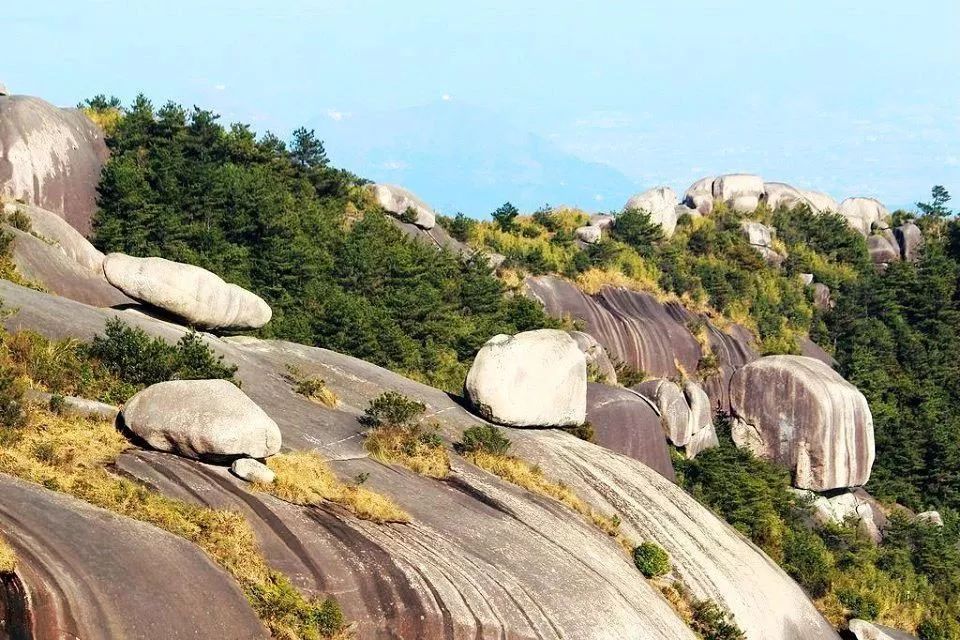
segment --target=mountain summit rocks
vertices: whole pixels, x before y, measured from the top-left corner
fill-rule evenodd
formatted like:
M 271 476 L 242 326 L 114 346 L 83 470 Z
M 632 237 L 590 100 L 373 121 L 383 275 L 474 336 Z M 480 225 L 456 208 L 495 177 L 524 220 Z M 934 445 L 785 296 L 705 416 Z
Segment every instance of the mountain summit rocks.
M 103 271 L 108 281 L 129 296 L 180 317 L 195 326 L 210 329 L 235 329 L 258 328 L 268 323 L 273 313 L 269 306 L 258 296 L 234 284 L 227 283 L 218 276 L 202 268 L 156 257 L 138 258 L 119 253 L 110 253 L 103 260 Z
M 387 213 L 404 221 L 411 222 L 420 228 L 428 230 L 433 228 L 436 223 L 436 214 L 427 204 L 410 191 L 400 186 L 384 184 L 372 184 L 367 187 L 377 202 Z M 412 214 L 413 220 L 406 220 L 408 213 Z
M 820 491 L 863 485 L 868 481 L 875 456 L 873 420 L 866 399 L 860 391 L 823 362 L 808 357 L 780 355 L 760 358 L 735 371 L 730 381 L 730 401 L 733 420 L 732 435 L 737 446 L 751 450 L 754 454 L 781 464 L 792 470 L 795 487 Z
M 513 336 L 502 334 L 493 337 L 480 349 L 468 374 L 465 385 L 466 395 L 479 414 L 490 421 L 509 426 L 522 427 L 562 427 L 582 424 L 586 418 L 586 359 L 576 341 L 567 333 L 560 330 L 542 329 L 520 333 Z

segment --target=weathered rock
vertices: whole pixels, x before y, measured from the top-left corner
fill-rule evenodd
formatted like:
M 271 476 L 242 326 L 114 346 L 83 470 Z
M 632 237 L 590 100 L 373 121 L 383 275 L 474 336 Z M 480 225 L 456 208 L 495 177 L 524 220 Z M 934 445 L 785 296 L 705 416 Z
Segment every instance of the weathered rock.
M 467 397 L 481 416 L 499 424 L 522 427 L 578 426 L 584 422 L 586 409 L 586 360 L 576 341 L 563 331 L 542 329 L 509 336 L 502 334 L 493 337 L 480 349 L 468 373 L 465 386 Z
M 255 482 L 265 484 L 270 484 L 274 482 L 276 478 L 276 473 L 264 464 L 251 458 L 240 458 L 231 463 L 231 472 L 238 477 L 249 482 Z
M 589 225 L 598 227 L 602 229 L 607 229 L 615 225 L 615 217 L 608 214 L 594 214 L 590 216 Z
M 918 521 L 934 526 L 942 527 L 945 525 L 940 512 L 931 510 L 918 514 L 915 519 Z
M 868 251 L 872 262 L 877 265 L 885 265 L 900 260 L 900 254 L 899 247 L 885 235 L 878 234 L 867 236 L 867 243 Z
M 814 274 L 810 273 L 802 273 L 798 275 L 805 286 L 812 286 L 814 278 Z
M 907 222 L 893 230 L 900 250 L 900 255 L 903 260 L 910 262 L 914 262 L 918 257 L 919 250 L 923 243 L 923 237 L 920 229 L 914 222 Z
M 751 213 L 756 209 L 764 192 L 764 182 L 759 176 L 747 174 L 729 174 L 717 177 L 714 181 L 712 187 L 713 199 L 725 202 L 730 209 L 743 213 Z
M 253 401 L 233 384 L 225 380 L 178 380 L 154 384 L 136 394 L 128 401 L 123 410 L 124 423 L 134 434 L 158 451 L 173 452 L 190 458 L 218 460 L 240 457 L 265 458 L 280 451 L 281 435 L 276 423 Z
M 62 253 L 82 267 L 95 271 L 101 271 L 104 255 L 98 250 L 79 232 L 63 218 L 54 213 L 35 206 L 12 202 L 4 203 L 3 212 L 7 217 L 18 213 L 27 217 L 30 221 L 30 231 L 49 244 L 59 249 Z
M 0 194 L 38 206 L 62 216 L 81 233 L 88 234 L 91 229 L 91 217 L 96 208 L 96 190 L 101 168 L 109 154 L 101 130 L 79 110 L 58 108 L 40 99 L 26 96 L 0 96 Z
M 691 185 L 685 193 L 683 203 L 690 208 L 698 210 L 703 215 L 708 215 L 712 212 L 713 204 L 713 187 L 714 177 L 710 176 L 701 179 Z
M 0 83 L 0 96 L 5 96 L 9 93 L 7 88 L 1 81 Z
M 741 231 L 746 238 L 749 244 L 756 248 L 767 263 L 776 266 L 780 266 L 785 258 L 773 248 L 773 232 L 769 227 L 758 222 L 743 220 L 741 223 Z
M 262 327 L 270 320 L 272 312 L 269 306 L 258 296 L 234 284 L 227 283 L 218 276 L 202 268 L 155 257 L 137 258 L 118 253 L 111 253 L 105 257 L 103 264 L 104 273 L 108 281 L 128 295 L 184 319 L 195 326 L 212 329 L 241 329 Z
M 762 201 L 772 210 L 782 207 L 792 209 L 800 205 L 805 204 L 809 205 L 808 201 L 801 191 L 787 184 L 779 182 L 764 182 L 764 194 Z
M 861 534 L 878 544 L 883 540 L 883 530 L 888 526 L 888 520 L 879 503 L 863 489 L 859 487 L 851 490 L 845 490 L 832 495 L 823 495 L 804 490 L 795 490 L 801 494 L 809 497 L 814 513 L 814 519 L 819 525 L 853 523 Z
M 120 412 L 117 407 L 97 401 L 79 397 L 61 395 L 55 403 L 59 403 L 59 412 L 65 415 L 109 421 L 114 421 Z M 55 396 L 49 393 L 29 388 L 24 394 L 25 398 L 32 402 L 53 408 L 51 402 Z
M 675 193 L 670 187 L 657 187 L 635 195 L 630 198 L 624 206 L 624 210 L 631 209 L 636 209 L 648 212 L 651 222 L 659 225 L 663 230 L 665 236 L 669 237 L 673 235 L 677 221 L 676 207 L 679 203 Z
M 905 632 L 872 622 L 859 619 L 851 619 L 848 624 L 848 629 L 857 640 L 917 640 L 917 637 Z
M 424 229 L 412 223 L 404 222 L 392 216 L 388 218 L 394 225 L 408 236 L 422 243 L 435 247 L 439 250 L 446 250 L 456 254 L 467 261 L 478 253 L 473 248 L 450 235 L 448 231 L 438 224 L 429 229 Z M 493 269 L 499 268 L 506 259 L 502 254 L 492 252 L 486 253 L 487 263 Z
M 675 475 L 666 438 L 661 425 L 661 420 L 650 401 L 636 392 L 624 388 L 592 383 L 587 384 L 587 418 L 594 430 L 594 441 L 603 447 L 638 460 L 671 481 L 675 481 Z
M 876 199 L 857 197 L 843 200 L 836 211 L 846 219 L 850 227 L 856 230 L 865 236 L 870 235 L 874 227 L 881 228 L 887 228 L 889 224 L 889 213 L 885 206 Z
M 388 213 L 399 218 L 407 215 L 408 210 L 412 210 L 415 219 L 412 221 L 419 227 L 425 229 L 432 229 L 436 223 L 436 214 L 427 204 L 407 189 L 395 185 L 379 184 L 372 184 L 367 186 L 374 196 L 378 204 Z
M 754 454 L 787 467 L 793 472 L 793 486 L 819 491 L 862 485 L 868 481 L 875 454 L 874 431 L 871 413 L 863 394 L 823 362 L 808 357 L 779 355 L 760 358 L 736 371 L 730 381 L 730 399 L 733 422 L 732 435 L 737 446 L 751 450 Z
M 684 448 L 688 457 L 693 458 L 702 450 L 719 445 L 714 427 L 710 401 L 703 389 L 695 382 L 687 381 L 681 386 L 670 380 L 660 378 L 645 381 L 632 389 L 646 397 L 657 407 L 663 431 L 673 445 Z
M 837 212 L 839 207 L 836 201 L 826 193 L 808 190 L 800 190 L 802 194 L 813 210 L 815 212 L 823 213 L 828 212 Z
M 197 546 L 148 524 L 120 516 L 37 485 L 0 475 L 0 527 L 18 558 L 17 575 L 24 589 L 22 606 L 29 607 L 24 629 L 10 628 L 8 619 L 4 619 L 2 636 L 12 638 L 108 640 L 122 639 L 139 640 L 263 639 L 268 635 L 234 580 L 214 564 Z
M 583 226 L 575 229 L 575 234 L 578 239 L 588 244 L 595 244 L 600 242 L 602 234 L 600 226 Z
M 816 308 L 820 310 L 826 310 L 833 307 L 833 303 L 830 290 L 828 286 L 822 283 L 814 283 L 812 287 L 813 303 Z
M 569 331 L 570 335 L 576 342 L 586 359 L 588 375 L 593 372 L 597 378 L 597 382 L 612 385 L 617 385 L 617 376 L 616 369 L 605 349 L 592 335 L 579 331 Z

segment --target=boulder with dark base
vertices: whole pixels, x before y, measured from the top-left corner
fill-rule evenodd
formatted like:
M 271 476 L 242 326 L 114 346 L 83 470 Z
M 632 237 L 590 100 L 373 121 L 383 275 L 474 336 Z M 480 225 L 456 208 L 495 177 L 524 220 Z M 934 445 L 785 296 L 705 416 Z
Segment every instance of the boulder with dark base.
M 733 422 L 732 434 L 736 446 L 749 449 L 758 456 L 778 463 L 792 470 L 794 486 L 819 491 L 863 485 L 869 478 L 875 455 L 874 431 L 871 413 L 863 394 L 826 364 L 813 358 L 781 355 L 760 358 L 736 371 L 730 380 L 730 399 Z
M 837 212 L 846 219 L 850 227 L 856 230 L 865 236 L 870 235 L 874 228 L 886 228 L 889 223 L 889 213 L 885 206 L 876 199 L 870 198 L 855 197 L 845 199 L 840 203 Z
M 691 185 L 684 194 L 683 204 L 690 208 L 698 211 L 702 215 L 708 215 L 712 212 L 713 206 L 713 187 L 714 177 L 710 176 L 701 179 Z
M 432 229 L 436 223 L 436 214 L 427 204 L 407 189 L 395 185 L 379 184 L 372 184 L 367 187 L 373 195 L 377 203 L 389 214 L 407 222 L 411 222 L 424 229 Z
M 201 268 L 156 257 L 139 258 L 111 252 L 103 261 L 103 270 L 108 281 L 129 296 L 183 319 L 195 326 L 210 329 L 246 329 L 263 327 L 270 319 L 272 312 L 269 306 L 258 296 L 234 284 L 227 283 L 214 273 Z
M 893 230 L 900 250 L 900 257 L 904 260 L 910 262 L 914 262 L 918 257 L 919 250 L 923 243 L 923 238 L 921 229 L 914 222 L 907 222 Z
M 468 373 L 465 385 L 466 396 L 479 414 L 490 421 L 509 426 L 526 427 L 557 427 L 579 425 L 585 421 L 586 403 L 586 360 L 576 341 L 562 330 L 542 329 L 520 333 L 512 336 L 502 334 L 493 337 L 480 349 Z
M 151 447 L 160 451 L 176 453 L 191 458 L 217 461 L 241 457 L 264 458 L 279 452 L 281 444 L 281 435 L 276 423 L 254 402 L 232 383 L 225 380 L 179 380 L 154 384 L 133 396 L 123 409 L 123 420 L 127 428 Z
M 96 188 L 102 166 L 109 154 L 101 130 L 79 110 L 58 108 L 38 98 L 23 96 L 0 96 L 0 195 L 33 204 L 60 215 L 82 234 L 91 232 L 91 218 L 96 209 Z

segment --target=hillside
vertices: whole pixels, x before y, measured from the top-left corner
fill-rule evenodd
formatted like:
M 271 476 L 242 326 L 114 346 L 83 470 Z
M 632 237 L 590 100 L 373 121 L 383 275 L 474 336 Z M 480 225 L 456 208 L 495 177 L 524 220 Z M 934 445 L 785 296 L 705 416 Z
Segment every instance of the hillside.
M 441 216 L 405 188 L 371 183 L 334 166 L 312 131 L 300 129 L 289 142 L 220 123 L 212 112 L 137 99 L 129 108 L 101 97 L 87 102 L 83 114 L 17 96 L 0 96 L 4 252 L 0 292 L 6 311 L 0 356 L 0 529 L 6 544 L 0 612 L 13 637 L 48 638 L 56 630 L 87 638 L 199 637 L 516 638 L 868 638 L 886 626 L 926 640 L 960 637 L 960 501 L 956 299 L 960 244 L 942 190 L 916 212 L 888 212 L 879 201 L 855 197 L 841 201 L 744 174 L 705 178 L 679 197 L 667 187 L 639 193 L 611 214 L 547 208 L 525 215 L 506 202 L 488 222 Z

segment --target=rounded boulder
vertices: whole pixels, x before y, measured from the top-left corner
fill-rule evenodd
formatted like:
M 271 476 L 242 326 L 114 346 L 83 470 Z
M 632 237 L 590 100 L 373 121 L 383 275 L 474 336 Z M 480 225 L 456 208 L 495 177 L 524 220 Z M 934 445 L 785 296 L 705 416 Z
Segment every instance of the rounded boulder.
M 826 364 L 811 357 L 779 355 L 763 357 L 744 366 L 735 372 L 730 381 L 730 401 L 733 420 L 732 435 L 736 446 L 751 450 L 755 455 L 778 463 L 792 470 L 794 487 L 820 491 L 863 485 L 868 481 L 875 456 L 874 428 L 871 412 L 863 394 Z
M 179 317 L 195 326 L 208 329 L 248 329 L 263 327 L 272 317 L 271 307 L 258 296 L 235 284 L 227 283 L 215 274 L 202 268 L 157 257 L 139 258 L 119 253 L 110 253 L 103 260 L 103 271 L 108 281 L 129 296 Z
M 436 223 L 436 214 L 425 202 L 408 190 L 397 185 L 379 184 L 373 184 L 368 186 L 376 201 L 386 212 L 395 217 L 403 219 L 410 211 L 414 217 L 413 224 L 421 228 L 428 230 L 433 228 Z
M 468 399 L 479 414 L 490 421 L 507 426 L 522 427 L 561 427 L 583 424 L 586 416 L 586 360 L 576 341 L 563 330 L 542 329 L 517 334 L 512 336 L 501 334 L 493 337 L 480 349 L 467 376 L 465 390 Z
M 241 457 L 264 458 L 279 452 L 281 445 L 281 434 L 277 425 L 262 409 L 230 381 L 218 380 L 179 380 L 159 383 L 149 386 L 132 397 L 123 408 L 124 423 L 130 431 L 156 450 L 178 454 L 190 458 L 216 461 Z
M 872 198 L 855 197 L 843 200 L 840 204 L 837 212 L 845 218 L 849 226 L 865 236 L 869 236 L 874 226 L 885 228 L 889 225 L 890 216 L 888 210 L 881 202 Z
M 679 202 L 674 191 L 668 187 L 657 187 L 635 195 L 629 199 L 625 205 L 624 210 L 631 209 L 642 210 L 649 214 L 651 222 L 659 225 L 667 237 L 673 236 L 677 222 L 677 215 L 676 208 Z

